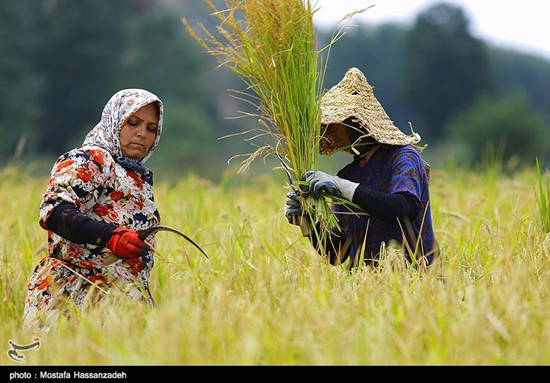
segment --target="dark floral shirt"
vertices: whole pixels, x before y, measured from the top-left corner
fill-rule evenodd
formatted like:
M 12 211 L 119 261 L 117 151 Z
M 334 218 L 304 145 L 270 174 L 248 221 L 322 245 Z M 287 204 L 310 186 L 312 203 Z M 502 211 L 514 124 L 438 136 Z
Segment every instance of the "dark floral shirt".
M 96 146 L 84 146 L 72 150 L 60 157 L 54 166 L 48 186 L 40 207 L 40 225 L 47 230 L 46 222 L 54 208 L 62 202 L 68 202 L 77 207 L 82 213 L 95 220 L 128 228 L 139 233 L 144 230 L 160 223 L 160 217 L 154 201 L 152 186 L 143 179 L 141 175 L 126 169 L 117 163 L 108 151 Z M 50 256 L 67 262 L 79 268 L 79 272 L 87 276 L 98 275 L 109 282 L 115 279 L 120 279 L 129 284 L 138 278 L 147 281 L 153 264 L 153 248 L 147 256 L 133 260 L 119 260 L 108 268 L 104 264 L 104 258 L 112 254 L 107 248 L 88 244 L 75 244 L 50 231 L 48 231 L 48 251 Z M 151 235 L 148 241 L 152 244 L 156 243 Z

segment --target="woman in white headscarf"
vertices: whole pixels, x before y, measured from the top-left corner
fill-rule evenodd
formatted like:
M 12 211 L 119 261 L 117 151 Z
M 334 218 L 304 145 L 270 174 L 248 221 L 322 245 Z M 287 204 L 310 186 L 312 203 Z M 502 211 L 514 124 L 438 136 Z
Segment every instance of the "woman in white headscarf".
M 155 243 L 153 235 L 143 241 L 137 237 L 142 231 L 160 223 L 160 217 L 154 201 L 152 185 L 152 173 L 144 164 L 157 147 L 162 132 L 163 104 L 157 96 L 143 89 L 126 89 L 116 93 L 105 106 L 100 123 L 96 125 L 86 137 L 83 145 L 63 154 L 56 162 L 52 170 L 49 183 L 40 205 L 40 226 L 48 231 L 48 255 L 40 261 L 30 278 L 22 322 L 25 327 L 47 325 L 61 313 L 66 312 L 72 302 L 81 310 L 85 304 L 97 304 L 107 292 L 113 288 L 120 289 L 130 296 L 151 304 L 149 282 Z

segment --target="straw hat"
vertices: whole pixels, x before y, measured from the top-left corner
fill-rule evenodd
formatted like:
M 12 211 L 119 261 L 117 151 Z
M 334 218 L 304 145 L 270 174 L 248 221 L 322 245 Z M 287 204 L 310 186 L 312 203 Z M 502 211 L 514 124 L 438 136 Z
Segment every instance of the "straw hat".
M 372 86 L 368 83 L 366 78 L 362 72 L 356 68 L 351 68 L 346 73 L 344 77 L 337 85 L 332 88 L 322 97 L 321 102 L 322 117 L 321 123 L 325 125 L 340 123 L 351 117 L 357 119 L 362 128 L 379 143 L 391 145 L 406 145 L 418 143 L 421 139 L 420 135 L 414 132 L 408 137 L 396 127 L 374 95 Z

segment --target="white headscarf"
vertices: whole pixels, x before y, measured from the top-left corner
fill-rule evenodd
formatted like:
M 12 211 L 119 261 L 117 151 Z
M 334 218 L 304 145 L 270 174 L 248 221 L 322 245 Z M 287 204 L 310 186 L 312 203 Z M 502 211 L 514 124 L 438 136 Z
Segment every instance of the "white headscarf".
M 157 96 L 146 90 L 140 89 L 125 89 L 114 94 L 104 107 L 101 120 L 87 135 L 83 144 L 84 146 L 91 145 L 99 146 L 110 152 L 113 157 L 118 158 L 123 157 L 120 141 L 120 133 L 123 126 L 127 121 L 129 117 L 142 107 L 151 103 L 156 102 L 159 108 L 159 117 L 157 134 L 154 142 L 146 156 L 139 161 L 141 165 L 150 157 L 158 145 L 162 131 L 163 121 L 163 105 L 161 101 Z

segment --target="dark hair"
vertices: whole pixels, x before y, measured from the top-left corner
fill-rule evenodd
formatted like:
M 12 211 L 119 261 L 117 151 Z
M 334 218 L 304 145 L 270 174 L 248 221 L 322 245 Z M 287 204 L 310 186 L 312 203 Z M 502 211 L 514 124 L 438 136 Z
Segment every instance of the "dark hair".
M 157 115 L 160 120 L 160 103 L 157 101 L 153 101 L 155 102 L 150 103 L 154 105 L 157 112 Z

